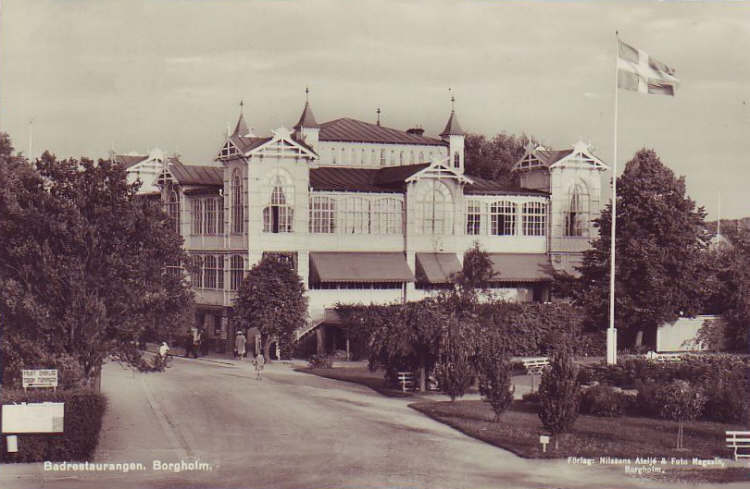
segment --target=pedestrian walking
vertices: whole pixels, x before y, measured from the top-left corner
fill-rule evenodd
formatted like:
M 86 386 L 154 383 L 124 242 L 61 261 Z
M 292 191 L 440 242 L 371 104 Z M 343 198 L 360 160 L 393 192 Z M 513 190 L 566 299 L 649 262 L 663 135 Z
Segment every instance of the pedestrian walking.
M 245 335 L 242 331 L 238 331 L 235 340 L 235 358 L 238 357 L 242 359 L 246 357 L 246 343 L 247 343 Z
M 158 350 L 158 354 L 157 361 L 160 368 L 166 367 L 167 363 L 169 348 L 167 343 L 163 341 L 160 346 Z
M 193 354 L 196 359 L 198 358 L 199 350 L 201 343 L 201 331 L 197 328 L 192 328 L 192 346 L 191 350 Z
M 259 352 L 256 356 L 253 362 L 255 368 L 256 374 L 256 380 L 262 380 L 262 376 L 265 362 L 265 358 L 262 352 Z

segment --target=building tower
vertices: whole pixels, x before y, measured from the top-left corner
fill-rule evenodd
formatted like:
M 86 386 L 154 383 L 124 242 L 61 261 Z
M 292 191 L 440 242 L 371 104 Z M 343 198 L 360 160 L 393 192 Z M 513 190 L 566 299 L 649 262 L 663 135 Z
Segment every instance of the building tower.
M 465 134 L 458 121 L 455 111 L 455 98 L 451 95 L 451 113 L 444 129 L 440 134 L 441 138 L 449 144 L 449 166 L 463 175 L 464 169 L 464 148 Z
M 309 89 L 305 88 L 306 100 L 304 108 L 299 120 L 294 127 L 294 138 L 299 141 L 303 142 L 317 152 L 318 147 L 320 126 L 318 124 L 310 107 L 309 100 Z

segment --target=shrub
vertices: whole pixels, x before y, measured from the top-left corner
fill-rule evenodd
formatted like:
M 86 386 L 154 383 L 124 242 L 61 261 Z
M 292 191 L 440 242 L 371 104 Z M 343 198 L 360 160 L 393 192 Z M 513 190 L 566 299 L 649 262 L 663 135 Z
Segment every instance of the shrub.
M 325 354 L 313 354 L 308 361 L 309 367 L 314 369 L 325 368 L 332 368 L 333 364 L 332 358 Z
M 106 406 L 106 398 L 100 394 L 82 390 L 50 392 L 36 391 L 34 392 L 12 391 L 5 389 L 0 394 L 0 404 L 48 402 L 64 402 L 64 434 L 18 434 L 18 453 L 6 453 L 7 446 L 3 442 L 0 450 L 0 461 L 6 462 L 77 461 L 89 460 L 96 447 Z
M 499 421 L 500 415 L 509 407 L 513 400 L 514 388 L 511 382 L 511 367 L 507 357 L 500 353 L 492 353 L 488 352 L 480 357 L 478 363 L 479 389 L 480 393 L 491 406 L 495 414 L 495 420 Z
M 606 385 L 597 385 L 584 391 L 581 398 L 580 409 L 580 413 L 606 417 L 618 417 L 622 415 L 626 407 L 627 402 L 625 395 Z
M 544 427 L 553 434 L 563 433 L 571 429 L 577 418 L 580 400 L 579 385 L 577 381 L 577 368 L 573 361 L 570 349 L 567 345 L 562 345 L 553 352 L 550 358 L 550 365 L 543 373 L 539 388 L 540 402 L 539 416 Z
M 706 399 L 701 389 L 683 380 L 676 380 L 656 390 L 656 398 L 660 404 L 659 411 L 660 418 L 671 419 L 679 422 L 676 448 L 680 449 L 684 448 L 684 439 L 683 432 L 684 422 L 696 419 L 702 412 L 705 405 Z
M 721 369 L 715 369 L 701 381 L 707 399 L 703 417 L 708 419 L 723 422 L 750 423 L 750 373 L 750 368 L 739 364 L 733 364 L 725 363 Z

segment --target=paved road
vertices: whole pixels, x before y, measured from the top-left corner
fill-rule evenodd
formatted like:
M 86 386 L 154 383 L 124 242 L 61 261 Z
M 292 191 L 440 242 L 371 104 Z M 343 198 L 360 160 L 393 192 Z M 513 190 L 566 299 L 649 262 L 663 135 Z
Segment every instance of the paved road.
M 275 364 L 268 367 L 265 380 L 257 382 L 248 365 L 237 362 L 214 363 L 176 358 L 165 374 L 135 374 L 114 364 L 104 367 L 103 388 L 111 400 L 95 461 L 104 463 L 141 462 L 147 470 L 125 473 L 43 472 L 41 464 L 6 465 L 0 467 L 0 488 L 84 488 L 113 487 L 188 488 L 199 487 L 244 488 L 495 488 L 612 488 L 655 487 L 653 482 L 626 479 L 620 469 L 602 467 L 586 468 L 559 461 L 526 460 L 468 437 L 407 407 L 408 400 L 386 398 L 364 387 L 294 372 L 287 365 Z M 197 461 L 209 464 L 212 470 L 176 472 L 152 470 L 154 460 L 168 463 Z

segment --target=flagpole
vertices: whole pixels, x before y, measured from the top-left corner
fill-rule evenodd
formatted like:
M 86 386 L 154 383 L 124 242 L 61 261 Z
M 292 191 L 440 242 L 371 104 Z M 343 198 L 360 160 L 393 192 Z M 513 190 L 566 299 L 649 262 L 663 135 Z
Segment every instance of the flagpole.
M 617 364 L 617 331 L 615 327 L 615 257 L 616 223 L 617 175 L 617 146 L 618 124 L 618 70 L 619 48 L 619 34 L 616 30 L 616 53 L 614 93 L 614 113 L 613 136 L 612 184 L 611 223 L 610 250 L 610 290 L 609 313 L 609 327 L 607 331 L 607 364 Z

